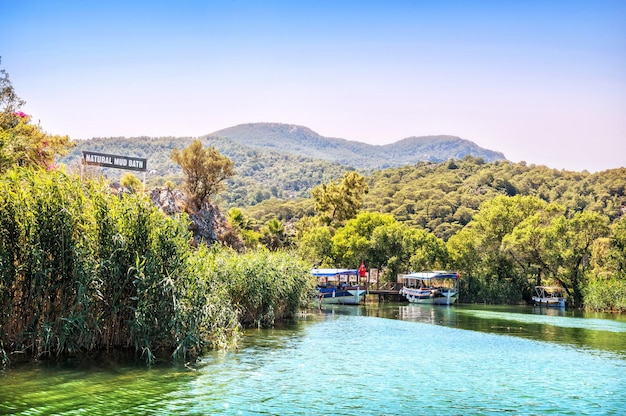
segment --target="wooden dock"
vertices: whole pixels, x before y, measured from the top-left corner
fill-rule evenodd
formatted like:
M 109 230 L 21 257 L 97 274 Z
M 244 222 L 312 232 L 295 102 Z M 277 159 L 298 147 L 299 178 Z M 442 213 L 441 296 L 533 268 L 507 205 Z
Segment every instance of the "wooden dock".
M 378 286 L 373 285 L 367 288 L 367 295 L 374 295 L 378 296 L 378 302 L 391 301 L 400 301 L 405 300 L 404 296 L 399 294 L 404 285 L 401 283 L 387 282 L 382 285 Z

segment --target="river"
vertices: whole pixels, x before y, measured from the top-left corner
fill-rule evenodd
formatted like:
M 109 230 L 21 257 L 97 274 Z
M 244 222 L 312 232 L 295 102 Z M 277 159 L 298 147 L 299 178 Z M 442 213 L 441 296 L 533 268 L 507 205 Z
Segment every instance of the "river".
M 626 316 L 524 307 L 503 307 L 476 305 L 436 306 L 393 303 L 369 303 L 364 306 L 330 306 L 304 314 L 292 323 L 274 328 L 247 330 L 239 349 L 231 351 L 209 353 L 194 364 L 161 364 L 149 368 L 138 362 L 108 359 L 94 361 L 70 360 L 62 364 L 36 363 L 11 367 L 0 371 L 0 414 L 36 415 L 41 414 L 84 415 L 105 414 L 301 415 L 411 415 L 434 414 L 466 415 L 513 414 L 542 415 L 546 414 L 597 415 L 623 414 L 626 408 Z

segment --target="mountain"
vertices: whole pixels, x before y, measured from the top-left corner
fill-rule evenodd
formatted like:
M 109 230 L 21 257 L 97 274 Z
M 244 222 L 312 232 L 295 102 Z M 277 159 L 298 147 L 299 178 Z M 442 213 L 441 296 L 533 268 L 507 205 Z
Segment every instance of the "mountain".
M 215 132 L 199 138 L 205 146 L 213 146 L 235 163 L 236 175 L 227 182 L 228 191 L 220 194 L 220 201 L 227 206 L 250 206 L 273 197 L 288 199 L 308 196 L 310 189 L 317 185 L 339 178 L 348 170 L 358 170 L 364 173 L 384 168 L 414 165 L 421 161 L 436 162 L 462 158 L 468 155 L 488 161 L 505 159 L 503 154 L 480 148 L 472 142 L 451 136 L 410 137 L 389 145 L 379 146 L 341 139 L 324 137 L 306 127 L 275 123 L 253 123 L 235 126 Z M 188 146 L 195 139 L 190 137 L 136 137 L 132 138 L 112 137 L 77 141 L 77 145 L 70 153 L 58 161 L 78 171 L 83 150 L 118 155 L 146 158 L 148 167 L 146 182 L 149 187 L 163 185 L 167 179 L 177 183 L 182 180 L 182 170 L 169 158 L 174 147 L 181 149 Z M 114 182 L 126 171 L 102 167 L 102 172 Z
M 469 155 L 489 162 L 506 159 L 502 153 L 482 148 L 470 141 L 457 137 L 444 135 L 420 137 L 409 137 L 388 145 L 372 145 L 360 142 L 322 136 L 307 127 L 278 123 L 249 123 L 235 126 L 214 132 L 207 136 L 226 138 L 242 145 L 255 148 L 269 149 L 333 162 L 359 169 L 377 169 L 414 164 L 421 161 L 438 162 L 454 159 L 461 159 Z

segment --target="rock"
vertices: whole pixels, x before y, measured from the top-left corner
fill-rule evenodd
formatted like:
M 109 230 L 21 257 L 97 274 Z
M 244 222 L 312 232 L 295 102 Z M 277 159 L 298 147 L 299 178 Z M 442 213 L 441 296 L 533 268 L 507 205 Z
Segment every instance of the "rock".
M 166 215 L 174 215 L 186 211 L 191 222 L 190 229 L 193 234 L 193 244 L 196 246 L 202 243 L 210 245 L 218 243 L 231 247 L 239 251 L 246 250 L 243 242 L 236 232 L 232 228 L 226 217 L 222 213 L 217 206 L 207 201 L 202 204 L 199 208 L 190 208 L 186 201 L 186 196 L 181 190 L 172 190 L 166 187 L 159 187 L 150 190 L 150 198 Z

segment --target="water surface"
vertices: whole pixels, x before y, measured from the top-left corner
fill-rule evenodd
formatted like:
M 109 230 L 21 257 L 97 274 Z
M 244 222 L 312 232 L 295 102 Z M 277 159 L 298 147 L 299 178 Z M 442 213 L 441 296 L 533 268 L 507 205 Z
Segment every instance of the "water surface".
M 31 415 L 38 414 L 181 414 L 365 415 L 478 414 L 622 414 L 626 406 L 626 320 L 621 316 L 519 307 L 457 306 L 452 307 L 393 303 L 375 304 L 364 306 L 333 306 L 306 314 L 292 324 L 265 330 L 249 330 L 238 351 L 210 352 L 194 365 L 164 365 L 148 368 L 138 363 L 100 362 L 95 366 L 77 362 L 51 366 L 39 363 L 7 369 L 0 373 L 0 413 Z

